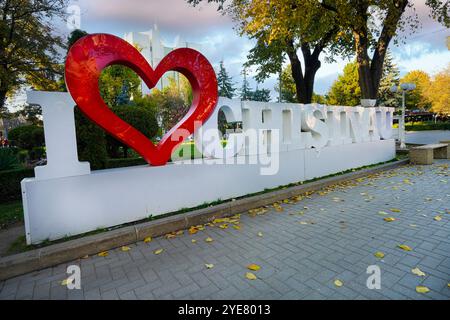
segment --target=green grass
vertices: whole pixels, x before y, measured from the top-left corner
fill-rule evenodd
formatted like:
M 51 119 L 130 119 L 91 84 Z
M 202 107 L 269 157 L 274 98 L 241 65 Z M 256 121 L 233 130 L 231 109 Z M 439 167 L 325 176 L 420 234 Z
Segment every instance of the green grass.
M 0 229 L 1 229 L 11 224 L 18 222 L 22 222 L 23 220 L 23 211 L 22 202 L 20 201 L 14 201 L 16 202 L 12 202 L 4 203 L 0 204 Z
M 415 123 L 410 122 L 405 124 L 405 127 L 406 131 L 415 131 L 436 130 L 450 130 L 450 122 L 440 122 L 434 123 L 433 121 L 430 121 L 426 122 L 413 122 Z M 397 123 L 393 125 L 393 128 L 398 128 L 398 123 Z

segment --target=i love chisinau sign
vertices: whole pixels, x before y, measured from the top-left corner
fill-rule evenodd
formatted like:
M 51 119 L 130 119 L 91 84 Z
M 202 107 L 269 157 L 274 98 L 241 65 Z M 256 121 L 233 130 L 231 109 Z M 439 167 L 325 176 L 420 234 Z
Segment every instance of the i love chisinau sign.
M 225 200 L 358 167 L 390 160 L 395 157 L 395 143 L 391 136 L 393 108 L 378 107 L 373 108 L 256 102 L 218 97 L 216 76 L 210 63 L 200 52 L 185 48 L 173 50 L 156 66 L 150 66 L 138 50 L 120 38 L 105 34 L 93 34 L 80 39 L 70 49 L 66 63 L 66 83 L 70 93 L 42 92 L 28 92 L 28 102 L 42 105 L 48 165 L 35 167 L 35 178 L 23 179 L 22 186 L 27 243 L 36 243 L 131 222 L 219 200 Z M 151 89 L 166 71 L 178 71 L 188 78 L 193 90 L 193 102 L 187 114 L 156 145 L 137 130 L 114 114 L 101 99 L 98 81 L 103 69 L 112 64 L 125 65 L 137 73 Z M 138 152 L 151 165 L 95 171 L 91 172 L 89 163 L 78 161 L 73 111 L 75 104 L 93 121 L 116 138 Z M 174 150 L 191 135 L 203 157 L 192 160 L 177 160 Z M 225 147 L 218 129 L 218 111 L 223 110 L 228 122 L 242 122 L 242 130 L 229 132 Z

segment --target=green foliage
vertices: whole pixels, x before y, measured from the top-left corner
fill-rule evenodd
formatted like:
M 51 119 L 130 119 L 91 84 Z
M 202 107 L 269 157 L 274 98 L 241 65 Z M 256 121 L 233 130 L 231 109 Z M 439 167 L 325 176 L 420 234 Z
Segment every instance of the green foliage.
M 11 95 L 22 85 L 26 83 L 33 86 L 37 89 L 54 90 L 57 86 L 57 79 L 62 76 L 62 66 L 58 63 L 60 59 L 60 49 L 63 45 L 63 41 L 54 27 L 54 21 L 58 18 L 63 18 L 66 14 L 68 0 L 43 0 L 39 1 L 25 0 L 0 1 L 0 10 L 2 18 L 0 20 L 0 109 L 4 108 L 6 95 Z
M 31 151 L 29 153 L 29 158 L 32 160 L 38 160 L 42 159 L 46 157 L 46 151 L 45 147 L 33 147 Z
M 292 76 L 292 73 L 291 66 L 289 63 L 282 71 L 277 85 L 274 90 L 280 94 L 280 80 L 281 82 L 281 102 L 286 102 L 293 103 L 297 102 L 296 93 L 296 87 L 295 82 Z
M 21 188 L 20 184 L 23 179 L 30 177 L 34 177 L 34 169 L 30 169 L 16 169 L 4 171 L 0 171 L 0 203 L 5 202 L 17 200 L 21 200 Z
M 42 110 L 41 106 L 37 105 L 30 104 L 26 104 L 19 110 L 18 110 L 16 114 L 25 118 L 26 122 L 34 125 L 41 126 L 42 126 L 42 121 L 40 117 L 42 114 Z
M 243 77 L 243 81 L 242 86 L 240 92 L 240 98 L 243 100 L 251 100 L 252 95 L 251 93 L 251 89 L 249 83 L 247 79 L 247 70 L 245 67 L 242 72 Z
M 332 105 L 349 106 L 355 106 L 360 104 L 361 95 L 361 91 L 359 86 L 358 67 L 357 62 L 353 62 L 347 64 L 344 68 L 344 73 L 338 76 L 338 78 L 333 84 L 328 94 L 328 104 Z
M 80 161 L 86 161 L 90 162 L 91 169 L 103 169 L 105 166 L 105 162 L 107 158 L 106 145 L 106 139 L 104 131 L 98 126 L 92 122 L 77 108 L 75 108 L 76 131 L 78 154 Z
M 111 108 L 114 113 L 120 118 L 132 126 L 143 134 L 150 139 L 154 138 L 158 131 L 158 126 L 155 114 L 151 108 L 144 107 L 140 107 L 129 105 L 124 106 L 119 106 Z M 107 148 L 109 156 L 113 158 L 118 158 L 118 150 L 121 148 L 123 151 L 123 157 L 126 158 L 128 157 L 128 146 L 120 142 L 112 137 L 108 135 L 107 138 Z
M 26 125 L 15 128 L 10 131 L 8 135 L 10 140 L 12 144 L 22 149 L 31 150 L 35 147 L 39 147 L 44 145 L 45 138 L 44 137 L 44 131 L 42 127 L 35 125 Z
M 398 85 L 400 72 L 397 66 L 394 62 L 390 51 L 388 51 L 385 60 L 383 67 L 383 73 L 380 85 L 378 96 L 378 104 L 383 105 L 389 107 L 399 107 L 401 104 L 401 99 L 399 94 L 391 92 L 391 86 Z
M 86 31 L 78 29 L 74 29 L 69 35 L 67 41 L 67 47 L 69 50 L 71 46 L 77 41 L 88 34 Z
M 425 121 L 427 122 L 422 122 L 406 123 L 405 126 L 405 130 L 410 131 L 419 131 L 440 130 L 450 130 L 450 122 L 441 122 Z M 398 124 L 394 124 L 394 128 L 398 128 Z
M 233 98 L 234 93 L 236 90 L 233 85 L 232 79 L 228 74 L 224 66 L 223 60 L 221 61 L 220 62 L 219 71 L 217 75 L 218 87 L 218 95 L 224 97 L 231 98 L 229 99 Z
M 18 165 L 18 158 L 14 148 L 0 148 L 0 171 L 6 170 L 10 170 L 16 168 Z
M 271 100 L 270 91 L 269 89 L 256 89 L 255 91 L 251 92 L 250 97 L 251 100 L 255 101 L 268 102 Z
M 135 72 L 125 66 L 119 65 L 111 65 L 103 70 L 99 80 L 99 85 L 100 93 L 104 101 L 109 107 L 113 107 L 119 105 L 123 96 L 132 97 L 141 97 L 141 80 Z
M 135 157 L 133 158 L 123 158 L 111 159 L 107 159 L 106 163 L 105 168 L 116 168 L 133 166 L 142 165 L 146 165 L 147 163 L 143 158 L 139 157 Z
M 16 222 L 23 221 L 23 209 L 22 202 L 20 201 L 16 201 L 12 202 L 4 203 L 0 204 L 0 229 L 3 229 L 4 227 Z

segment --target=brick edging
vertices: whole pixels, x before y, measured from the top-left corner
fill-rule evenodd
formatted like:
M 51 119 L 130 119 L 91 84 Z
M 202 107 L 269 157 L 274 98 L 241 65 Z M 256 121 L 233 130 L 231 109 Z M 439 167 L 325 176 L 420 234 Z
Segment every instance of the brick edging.
M 304 184 L 231 201 L 209 207 L 167 217 L 152 221 L 146 222 L 72 240 L 29 251 L 0 258 L 0 280 L 5 280 L 20 275 L 74 260 L 84 256 L 93 254 L 140 241 L 148 237 L 157 237 L 175 231 L 189 228 L 190 226 L 204 224 L 218 218 L 224 217 L 247 211 L 251 209 L 266 205 L 307 192 L 318 190 L 334 184 L 355 179 L 379 172 L 395 168 L 407 164 L 409 160 L 405 159 L 398 161 L 327 178 Z

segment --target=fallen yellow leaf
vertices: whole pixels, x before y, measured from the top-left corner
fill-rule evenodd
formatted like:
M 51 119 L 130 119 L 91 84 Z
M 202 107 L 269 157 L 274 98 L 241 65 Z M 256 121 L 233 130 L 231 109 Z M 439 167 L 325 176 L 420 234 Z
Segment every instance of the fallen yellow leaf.
M 381 215 L 388 215 L 388 213 L 384 211 L 379 211 L 378 213 Z
M 148 243 L 152 241 L 152 237 L 147 237 L 144 239 L 144 243 Z
M 263 237 L 263 233 L 262 232 L 258 232 L 257 234 L 259 237 Z
M 421 293 L 428 293 L 430 291 L 429 288 L 428 288 L 424 286 L 416 286 L 416 292 Z
M 252 274 L 254 273 L 247 272 L 245 276 L 246 276 L 247 279 L 251 280 L 255 280 L 257 279 L 256 275 Z
M 98 256 L 103 257 L 109 256 L 107 255 L 109 254 L 108 251 L 105 251 L 98 253 Z
M 157 255 L 163 252 L 165 250 L 163 249 L 158 249 L 154 251 L 154 254 Z
M 74 279 L 72 278 L 66 278 L 68 279 L 64 279 L 61 283 L 62 286 L 66 286 L 74 281 Z
M 208 242 L 209 243 L 214 241 L 211 237 L 207 237 L 205 240 L 205 242 Z
M 390 211 L 398 213 L 398 212 L 402 212 L 401 211 L 400 209 L 392 208 L 391 207 Z
M 340 287 L 344 286 L 343 285 L 343 282 L 341 280 L 337 279 L 334 281 L 335 286 Z
M 198 230 L 195 226 L 191 226 L 188 231 L 189 231 L 190 234 L 194 234 L 198 232 Z
M 121 249 L 121 250 L 125 252 L 130 250 L 130 247 L 126 246 L 122 246 Z
M 233 225 L 233 228 L 237 230 L 240 230 L 242 228 L 238 225 Z
M 375 253 L 374 256 L 381 259 L 384 258 L 385 254 L 382 252 L 379 251 Z
M 206 268 L 208 269 L 212 269 L 214 266 L 214 264 L 205 264 Z
M 404 250 L 406 251 L 410 251 L 412 250 L 408 245 L 402 244 L 397 246 L 399 247 L 399 248 Z
M 228 224 L 223 224 L 218 227 L 222 229 L 227 229 L 228 228 Z
M 434 217 L 434 220 L 437 221 L 441 221 L 442 219 L 443 218 L 439 215 L 438 215 Z
M 425 276 L 426 274 L 417 267 L 411 270 L 413 274 L 420 276 Z
M 391 217 L 387 217 L 383 219 L 384 221 L 388 222 L 392 222 L 396 220 L 395 218 Z
M 247 266 L 248 269 L 253 271 L 257 271 L 260 270 L 260 266 L 255 264 L 251 264 Z
M 196 239 L 192 239 L 191 241 L 192 243 L 196 243 L 198 241 Z

